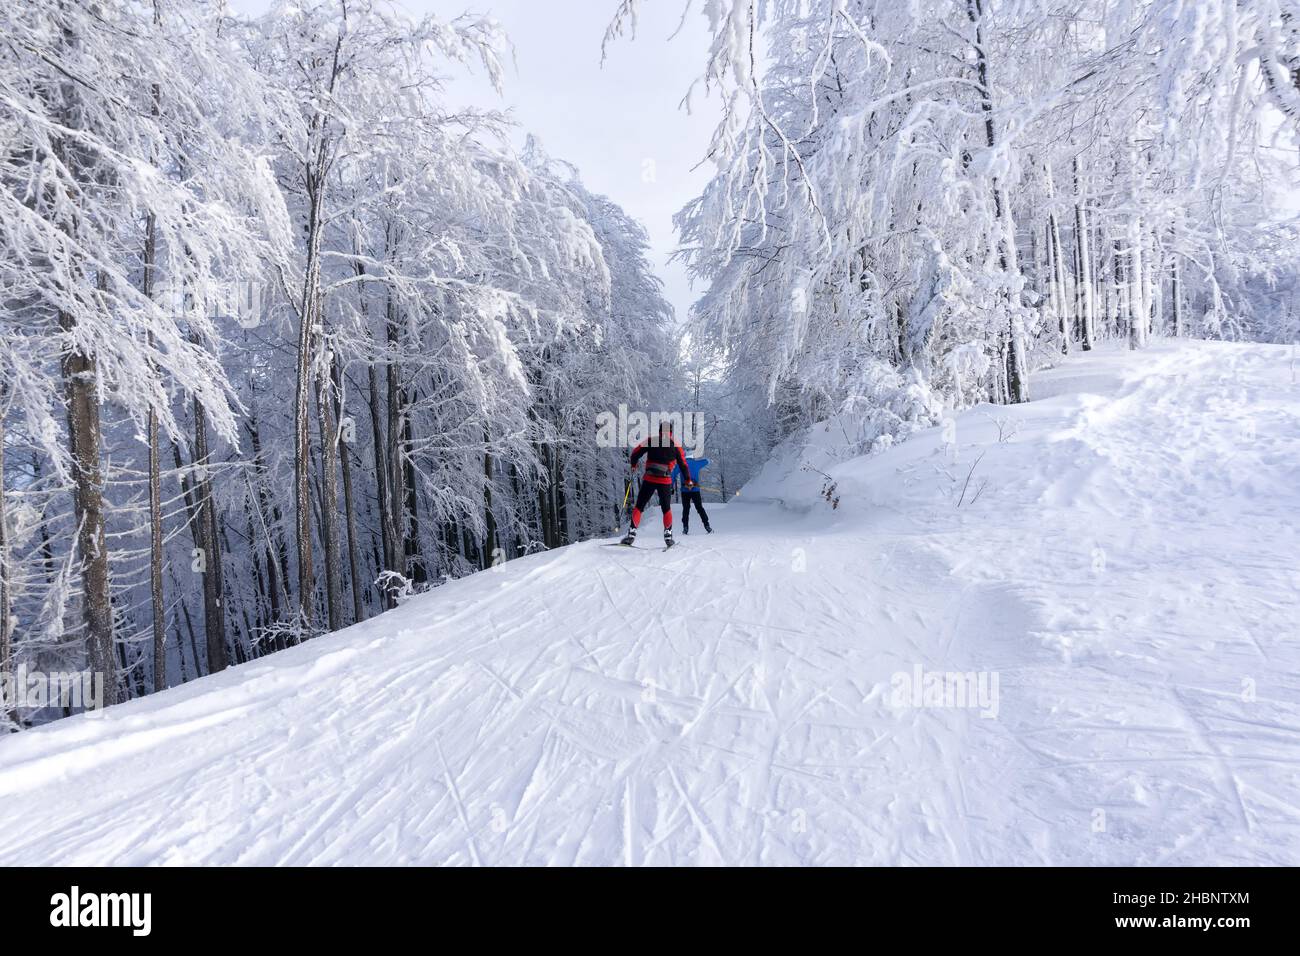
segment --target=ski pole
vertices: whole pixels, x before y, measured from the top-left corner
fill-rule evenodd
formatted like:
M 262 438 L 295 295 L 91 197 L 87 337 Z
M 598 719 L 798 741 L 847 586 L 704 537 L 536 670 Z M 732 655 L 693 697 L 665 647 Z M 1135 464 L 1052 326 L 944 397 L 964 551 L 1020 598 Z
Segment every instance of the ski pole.
M 625 481 L 625 495 L 623 500 L 622 507 L 619 513 L 619 525 L 613 530 L 617 531 L 621 528 L 621 524 L 626 516 L 627 506 L 629 498 L 632 481 L 630 478 Z

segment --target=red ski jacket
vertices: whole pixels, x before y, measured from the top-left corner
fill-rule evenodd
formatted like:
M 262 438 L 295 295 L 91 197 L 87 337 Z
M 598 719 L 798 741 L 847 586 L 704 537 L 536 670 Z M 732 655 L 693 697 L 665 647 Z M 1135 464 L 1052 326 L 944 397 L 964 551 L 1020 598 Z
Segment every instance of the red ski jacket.
M 680 466 L 685 474 L 690 474 L 683 448 L 674 438 L 671 445 L 651 444 L 648 440 L 640 443 L 631 451 L 630 462 L 633 469 L 643 455 L 646 459 L 644 481 L 651 484 L 662 485 L 670 485 L 672 481 L 671 475 L 674 465 Z

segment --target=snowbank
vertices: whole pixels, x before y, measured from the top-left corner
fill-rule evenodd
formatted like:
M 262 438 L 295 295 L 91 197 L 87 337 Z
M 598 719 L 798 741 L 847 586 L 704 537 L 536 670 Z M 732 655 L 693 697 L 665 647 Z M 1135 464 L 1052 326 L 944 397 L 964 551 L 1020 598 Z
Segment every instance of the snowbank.
M 755 476 L 741 488 L 744 500 L 776 502 L 796 510 L 807 510 L 819 500 L 834 500 L 826 494 L 831 484 L 828 473 L 838 464 L 861 457 L 878 454 L 939 420 L 942 410 L 933 393 L 915 375 L 905 376 L 883 365 L 870 393 L 863 395 L 860 408 L 849 408 L 792 436 L 776 448 Z

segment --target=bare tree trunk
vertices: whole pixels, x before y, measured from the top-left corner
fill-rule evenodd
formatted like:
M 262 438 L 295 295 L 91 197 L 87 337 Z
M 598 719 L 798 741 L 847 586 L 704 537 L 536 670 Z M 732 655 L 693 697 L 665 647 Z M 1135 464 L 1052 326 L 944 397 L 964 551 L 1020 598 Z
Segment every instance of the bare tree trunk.
M 1094 226 L 1091 231 L 1092 260 L 1094 264 L 1094 288 L 1093 297 L 1098 306 L 1098 315 L 1102 321 L 1100 330 L 1096 333 L 1099 338 L 1111 334 L 1114 322 L 1114 304 L 1112 292 L 1113 286 L 1110 280 L 1110 271 L 1113 267 L 1113 256 L 1108 260 L 1108 242 L 1102 229 Z M 1099 204 L 1095 201 L 1089 205 L 1092 223 L 1100 222 L 1102 218 Z
M 1073 324 L 1067 308 L 1066 274 L 1060 240 L 1059 225 L 1055 213 L 1049 213 L 1047 242 L 1049 266 L 1054 293 L 1052 298 L 1058 313 L 1058 324 L 1061 341 L 1060 346 L 1062 354 L 1068 354 L 1070 350 L 1071 328 Z
M 338 506 L 337 447 L 338 437 L 334 411 L 330 374 L 321 370 L 316 385 L 316 399 L 321 450 L 321 527 L 324 552 L 326 587 L 326 607 L 329 630 L 336 631 L 343 627 L 341 588 L 340 542 L 337 516 Z
M 408 403 L 404 396 L 403 400 L 401 462 L 404 466 L 404 486 L 406 497 L 406 524 L 409 530 L 406 539 L 406 553 L 407 565 L 412 582 L 416 584 L 426 584 L 428 579 L 427 569 L 422 550 L 418 509 L 418 494 L 414 461 L 412 453 L 414 442 L 412 417 L 404 411 Z
M 89 668 L 95 675 L 102 675 L 104 704 L 109 705 L 119 702 L 118 676 L 114 652 L 114 637 L 103 494 L 103 479 L 100 460 L 100 418 L 95 386 L 98 376 L 97 361 L 76 347 L 63 354 L 62 364 L 74 485 L 74 507 L 77 526 L 76 545 L 82 568 L 83 614 Z M 76 322 L 70 314 L 59 313 L 60 326 L 71 342 Z
M 189 679 L 189 675 L 185 660 L 184 645 L 180 627 L 178 623 L 175 628 L 176 632 L 175 645 L 177 649 L 180 683 L 182 684 L 187 683 Z
M 195 676 L 201 676 L 200 671 L 201 667 L 197 641 L 192 619 L 188 607 L 188 602 L 182 597 L 180 604 L 181 606 L 183 618 L 185 623 L 190 641 L 191 653 L 194 664 Z
M 520 494 L 518 470 L 514 462 L 510 462 L 509 471 L 512 494 L 512 501 L 518 509 L 522 504 Z M 523 526 L 523 521 L 517 519 L 513 524 L 512 557 L 521 556 L 525 549 L 520 533 Z M 619 525 L 617 522 L 614 530 L 618 530 Z
M 1164 264 L 1167 254 L 1164 243 L 1153 228 L 1151 237 L 1152 251 L 1150 270 L 1150 282 L 1155 300 L 1153 311 L 1151 334 L 1167 334 L 1166 314 L 1168 307 L 1164 279 Z
M 272 622 L 279 623 L 284 620 L 282 605 L 290 605 L 288 557 L 287 547 L 280 530 L 281 513 L 278 504 L 270 500 L 267 493 L 268 473 L 260 438 L 260 430 L 256 417 L 250 416 L 247 428 L 250 434 L 257 485 L 256 493 L 259 524 L 265 543 L 267 564 L 270 570 L 269 579 L 269 594 Z M 285 645 L 282 635 L 276 634 L 276 649 L 282 649 Z M 268 514 L 274 527 L 269 527 L 267 522 Z
M 67 344 L 60 360 L 71 462 L 77 554 L 81 562 L 82 610 L 89 670 L 103 680 L 103 704 L 117 704 L 121 699 L 114 649 L 114 628 L 103 494 L 104 484 L 101 462 L 101 429 L 98 393 L 99 368 L 95 354 L 85 352 L 77 342 L 77 318 L 69 312 L 58 312 L 58 322 Z M 69 170 L 72 179 L 83 186 L 90 179 L 83 145 L 60 136 L 53 146 L 57 158 Z M 67 127 L 76 128 L 81 120 L 76 107 L 80 93 L 75 80 L 71 77 L 60 86 L 58 117 Z M 65 53 L 74 49 L 80 41 L 65 24 L 58 40 Z M 72 238 L 81 229 L 75 210 L 59 226 Z M 86 282 L 88 277 L 79 272 L 80 262 L 69 262 L 66 268 L 77 273 L 70 282 Z M 96 281 L 101 292 L 106 286 L 106 276 L 101 272 Z
M 233 648 L 236 664 L 242 664 L 253 658 L 253 628 L 248 613 L 247 602 L 239 601 L 240 615 L 235 618 L 232 635 L 227 646 Z M 218 521 L 216 528 L 219 542 L 225 553 L 234 553 L 228 535 L 228 524 Z M 232 593 L 243 594 L 245 589 L 238 586 L 232 589 Z M 224 586 L 224 566 L 220 578 L 223 587 L 222 594 L 225 595 Z M 244 625 L 241 630 L 240 623 L 241 618 Z
M 8 394 L 7 385 L 0 383 L 0 692 L 7 686 L 15 671 L 12 637 L 13 633 L 12 602 L 9 546 L 7 536 L 7 515 L 4 480 L 4 460 L 5 440 L 4 417 L 7 412 L 6 401 Z M 6 700 L 0 695 L 0 717 L 15 725 L 19 724 L 15 701 Z
M 43 508 L 39 531 L 41 542 L 39 553 L 41 557 L 41 564 L 44 571 L 45 583 L 47 587 L 53 587 L 55 582 L 55 567 L 52 538 Z M 43 472 L 40 454 L 34 453 L 31 458 L 31 466 L 34 482 L 39 483 L 43 476 Z
M 493 461 L 490 452 L 485 451 L 484 458 L 484 508 L 486 532 L 484 545 L 482 566 L 486 568 L 492 565 L 497 556 L 498 544 L 497 527 L 492 502 Z M 485 426 L 484 431 L 484 443 L 486 448 L 489 442 L 489 433 Z
M 373 445 L 374 470 L 382 555 L 379 567 L 380 572 L 398 572 L 400 568 L 396 538 L 395 500 L 392 491 L 392 467 L 389 455 L 393 453 L 391 441 L 386 442 L 386 427 L 375 364 L 372 360 L 367 366 L 369 408 Z M 379 590 L 380 610 L 388 610 L 395 606 L 393 589 L 385 583 Z M 386 307 L 385 334 L 391 348 L 395 330 L 392 326 L 392 304 L 390 291 Z M 358 304 L 364 320 L 368 326 L 368 309 L 363 284 Z M 358 263 L 354 269 L 359 277 L 365 275 L 364 267 Z M 391 400 L 392 390 L 391 383 L 387 394 Z
M 546 485 L 538 483 L 539 531 L 544 546 L 549 549 L 553 547 L 552 542 L 551 527 L 548 512 Z
M 309 169 L 307 173 L 307 192 L 309 203 L 307 231 L 307 259 L 302 292 L 297 352 L 294 406 L 294 493 L 296 513 L 295 536 L 299 578 L 298 594 L 300 625 L 309 637 L 315 626 L 313 553 L 311 523 L 310 466 L 310 419 L 309 412 L 318 308 L 320 304 L 320 255 L 324 182 L 317 170 Z
M 166 689 L 165 611 L 163 581 L 163 517 L 162 513 L 159 436 L 159 424 L 156 410 L 150 407 L 146 426 L 148 447 L 148 489 L 150 520 L 150 589 L 153 635 L 153 688 L 155 692 Z M 150 213 L 146 220 L 142 290 L 146 298 L 152 298 L 156 251 L 156 224 L 154 215 Z M 152 350 L 153 337 L 150 333 L 149 344 Z
M 567 499 L 564 486 L 564 469 L 563 460 L 557 448 L 555 457 L 556 461 L 556 467 L 552 486 L 554 492 L 557 546 L 568 544 L 571 539 L 569 525 Z
M 550 491 L 551 476 L 554 466 L 551 460 L 550 447 L 544 443 L 537 443 L 535 447 L 538 460 L 543 465 L 544 473 L 538 479 L 537 491 L 538 501 L 539 529 L 543 544 L 548 550 L 557 546 L 554 532 L 553 501 Z
M 346 418 L 343 400 L 342 378 L 338 362 L 332 364 L 332 376 L 336 429 L 341 439 L 338 445 L 343 483 L 344 510 L 349 570 L 353 603 L 354 622 L 365 620 L 365 606 L 363 600 L 358 559 L 358 545 L 350 452 L 354 440 L 355 426 L 350 419 Z
M 1085 352 L 1093 349 L 1095 342 L 1095 315 L 1094 280 L 1089 231 L 1084 203 L 1078 158 L 1074 158 L 1073 163 L 1075 202 L 1075 225 L 1078 266 L 1076 281 L 1078 292 L 1080 345 Z
M 378 384 L 374 364 L 368 366 L 369 399 L 373 444 L 374 469 L 382 554 L 380 570 L 395 572 L 399 570 L 393 536 L 395 525 L 392 516 L 392 504 L 389 479 L 390 469 L 389 460 L 385 452 L 384 430 Z M 391 589 L 385 584 L 380 590 L 381 611 L 395 606 Z
M 1130 306 L 1131 336 L 1131 347 L 1142 348 L 1147 345 L 1150 315 L 1146 294 L 1146 284 L 1147 274 L 1144 262 L 1144 238 L 1139 218 L 1135 217 L 1129 225 L 1129 259 L 1128 282 Z
M 410 569 L 407 563 L 409 552 L 408 531 L 404 513 L 406 509 L 405 470 L 403 460 L 404 437 L 403 412 L 404 392 L 401 381 L 401 370 L 397 358 L 400 346 L 394 302 L 390 293 L 386 307 L 386 337 L 390 353 L 386 374 L 386 398 L 387 402 L 386 441 L 388 460 L 386 464 L 388 490 L 391 508 L 389 516 L 391 523 L 390 537 L 394 551 L 391 557 L 392 567 L 400 569 L 403 575 L 409 577 Z
M 1008 300 L 1009 309 L 1006 350 L 1007 396 L 1009 403 L 1028 402 L 1028 370 L 1023 323 L 1018 314 L 1018 303 Z M 981 92 L 981 108 L 985 121 L 986 144 L 991 150 L 996 144 L 996 132 L 987 53 L 984 46 L 983 21 L 983 0 L 967 0 L 967 13 L 975 31 L 974 46 L 977 73 Z M 1000 230 L 1000 259 L 1003 272 L 1013 275 L 1018 271 L 1014 229 L 1005 195 L 1001 186 L 995 178 L 992 185 L 996 219 Z
M 159 424 L 156 409 L 150 407 L 146 426 L 148 449 L 148 488 L 150 523 L 150 593 L 153 636 L 152 659 L 154 693 L 167 688 L 165 614 L 163 580 L 163 521 L 161 495 Z M 154 272 L 156 264 L 156 217 L 151 211 L 146 218 L 143 257 L 142 294 L 147 299 L 152 299 L 154 287 Z M 152 115 L 156 117 L 160 112 L 161 88 L 155 83 L 152 88 Z M 161 23 L 161 10 L 155 0 L 153 21 L 156 27 Z M 150 332 L 149 345 L 152 354 L 154 339 Z
M 167 688 L 165 632 L 165 612 L 163 582 L 163 520 L 161 498 L 159 427 L 156 411 L 151 409 L 148 416 L 147 429 L 148 453 L 148 488 L 150 523 L 150 588 L 153 637 L 153 691 L 157 692 Z M 146 275 L 151 269 L 151 265 L 146 265 Z
M 268 574 L 263 566 L 263 553 L 257 545 L 259 537 L 254 521 L 254 513 L 256 509 L 255 492 L 250 482 L 248 486 L 248 495 L 245 500 L 245 519 L 246 539 L 250 550 L 251 574 L 254 599 L 254 617 L 250 628 L 251 644 L 254 656 L 261 656 L 261 637 L 272 619 L 269 610 Z
M 497 533 L 497 517 L 491 511 L 491 454 L 484 454 L 484 517 L 487 527 L 487 531 L 484 541 L 484 567 L 489 567 L 504 556 L 498 554 Z
M 208 673 L 217 673 L 228 666 L 222 569 L 222 557 L 217 527 L 216 509 L 210 474 L 210 456 L 206 427 L 206 413 L 199 399 L 194 399 L 193 406 L 195 441 L 195 484 L 198 546 L 203 564 L 202 583 L 204 599 L 206 648 L 208 659 Z
M 1062 353 L 1067 355 L 1070 350 L 1071 330 L 1074 324 L 1067 305 L 1069 298 L 1067 286 L 1067 272 L 1061 243 L 1058 217 L 1054 209 L 1048 214 L 1048 228 L 1046 241 L 1051 279 L 1055 292 L 1054 301 L 1058 311 L 1058 319 Z M 1049 201 L 1054 204 L 1056 199 L 1053 179 L 1050 165 L 1045 165 L 1045 178 Z
M 1172 320 L 1172 333 L 1176 338 L 1184 335 L 1181 301 L 1180 263 L 1178 254 L 1175 250 L 1171 255 L 1170 269 L 1171 273 L 1171 298 Z

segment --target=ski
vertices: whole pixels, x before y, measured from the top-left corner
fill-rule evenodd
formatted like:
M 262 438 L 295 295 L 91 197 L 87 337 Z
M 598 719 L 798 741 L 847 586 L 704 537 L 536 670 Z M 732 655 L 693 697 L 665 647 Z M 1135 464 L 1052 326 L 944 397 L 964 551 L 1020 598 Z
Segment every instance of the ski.
M 666 551 L 675 546 L 676 542 L 672 545 L 667 545 L 661 548 L 647 547 L 639 547 L 633 544 L 624 545 L 620 542 L 605 542 L 600 545 L 606 547 L 616 548 L 620 547 L 635 550 L 653 550 Z

